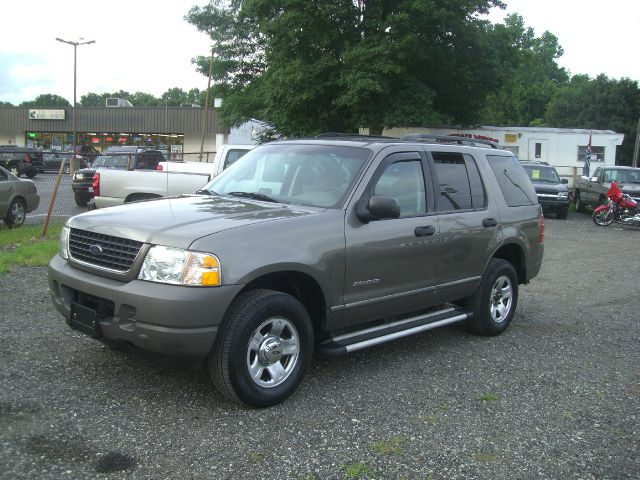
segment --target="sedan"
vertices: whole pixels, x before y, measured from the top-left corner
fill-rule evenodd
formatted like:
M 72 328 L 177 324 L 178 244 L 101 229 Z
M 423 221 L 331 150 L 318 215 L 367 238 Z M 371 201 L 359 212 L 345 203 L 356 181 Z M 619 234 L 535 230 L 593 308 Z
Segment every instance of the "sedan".
M 19 226 L 23 224 L 27 213 L 34 211 L 39 205 L 40 198 L 37 192 L 35 183 L 31 180 L 21 179 L 12 174 L 4 168 L 0 167 L 0 219 L 3 219 L 6 226 L 10 228 Z

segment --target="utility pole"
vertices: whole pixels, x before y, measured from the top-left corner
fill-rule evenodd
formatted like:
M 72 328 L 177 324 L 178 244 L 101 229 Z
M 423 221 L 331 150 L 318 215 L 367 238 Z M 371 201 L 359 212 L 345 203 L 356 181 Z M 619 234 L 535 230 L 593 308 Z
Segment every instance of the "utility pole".
M 215 50 L 213 46 L 211 52 L 211 57 L 209 65 L 209 72 L 207 88 L 205 102 L 202 125 L 201 145 L 200 150 L 199 159 L 201 163 L 203 158 L 204 143 L 207 125 L 208 115 L 208 109 L 210 93 L 210 88 L 212 76 L 212 70 Z
M 638 164 L 638 159 L 640 147 L 640 118 L 638 121 L 638 126 L 636 135 L 634 152 L 633 157 L 632 166 L 637 168 Z
M 70 169 L 72 174 L 76 172 L 79 168 L 79 160 L 76 155 L 77 134 L 76 123 L 76 107 L 77 77 L 77 47 L 81 45 L 87 45 L 95 43 L 94 40 L 79 42 L 64 40 L 60 38 L 56 38 L 57 41 L 71 45 L 74 47 L 74 52 L 73 95 L 72 118 L 72 151 L 70 161 Z

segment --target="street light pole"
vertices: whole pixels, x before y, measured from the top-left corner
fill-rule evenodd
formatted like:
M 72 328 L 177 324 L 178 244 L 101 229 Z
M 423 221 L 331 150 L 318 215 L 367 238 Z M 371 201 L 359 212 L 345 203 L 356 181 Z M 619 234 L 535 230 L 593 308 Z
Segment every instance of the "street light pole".
M 72 152 L 70 160 L 70 169 L 73 174 L 79 169 L 79 160 L 76 155 L 77 134 L 76 127 L 76 103 L 77 81 L 77 47 L 81 45 L 86 45 L 95 43 L 94 40 L 80 42 L 68 41 L 60 38 L 56 38 L 57 41 L 71 45 L 74 47 L 74 85 L 72 113 L 72 128 L 73 132 L 72 139 Z

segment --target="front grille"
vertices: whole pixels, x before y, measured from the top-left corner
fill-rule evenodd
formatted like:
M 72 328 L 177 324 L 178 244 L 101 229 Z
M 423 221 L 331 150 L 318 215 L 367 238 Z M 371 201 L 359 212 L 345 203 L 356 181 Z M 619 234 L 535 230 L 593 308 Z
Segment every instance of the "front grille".
M 137 255 L 143 245 L 141 242 L 103 234 L 72 228 L 69 242 L 70 254 L 73 259 L 96 267 L 125 273 L 130 270 Z

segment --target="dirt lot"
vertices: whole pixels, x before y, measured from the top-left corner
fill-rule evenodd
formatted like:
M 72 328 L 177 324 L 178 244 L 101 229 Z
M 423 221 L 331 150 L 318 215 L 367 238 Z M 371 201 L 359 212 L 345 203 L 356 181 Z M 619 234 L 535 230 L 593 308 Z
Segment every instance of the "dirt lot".
M 633 479 L 640 478 L 640 316 L 639 257 L 640 231 L 595 227 L 587 215 L 571 214 L 567 221 L 548 219 L 545 259 L 541 275 L 523 289 L 513 325 L 499 338 L 477 338 L 458 326 L 428 333 L 335 359 L 317 358 L 299 390 L 286 403 L 267 410 L 250 410 L 228 403 L 212 388 L 204 369 L 166 366 L 111 349 L 70 330 L 53 308 L 48 297 L 45 268 L 18 269 L 0 278 L 0 478 L 40 478 L 325 479 L 371 478 L 386 479 Z

